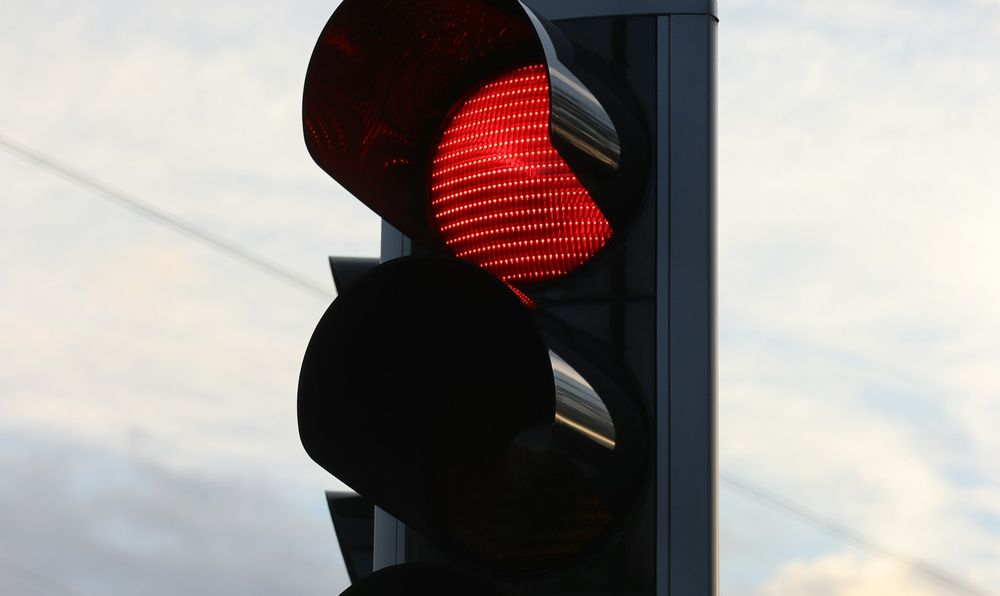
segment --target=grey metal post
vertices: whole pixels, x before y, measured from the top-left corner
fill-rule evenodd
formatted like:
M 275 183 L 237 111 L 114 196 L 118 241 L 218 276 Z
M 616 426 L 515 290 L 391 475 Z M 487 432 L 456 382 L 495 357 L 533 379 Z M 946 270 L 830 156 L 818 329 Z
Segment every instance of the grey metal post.
M 660 100 L 657 133 L 659 148 L 658 178 L 657 407 L 657 476 L 660 507 L 666 505 L 666 515 L 658 515 L 657 595 L 710 596 L 717 593 L 717 588 L 716 311 L 715 281 L 716 275 L 715 224 L 716 202 L 716 20 L 713 15 L 672 15 L 658 17 L 658 85 Z

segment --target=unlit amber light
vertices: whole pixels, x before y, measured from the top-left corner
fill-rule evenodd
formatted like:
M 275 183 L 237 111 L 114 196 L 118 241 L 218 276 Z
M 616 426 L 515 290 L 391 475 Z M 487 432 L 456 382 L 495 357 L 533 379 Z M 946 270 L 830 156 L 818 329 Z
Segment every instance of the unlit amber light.
M 591 258 L 611 238 L 612 228 L 585 188 L 552 146 L 548 132 L 549 90 L 545 66 L 535 65 L 517 69 L 481 87 L 460 105 L 445 128 L 431 166 L 431 215 L 445 242 L 457 256 L 478 264 L 516 288 L 565 275 Z

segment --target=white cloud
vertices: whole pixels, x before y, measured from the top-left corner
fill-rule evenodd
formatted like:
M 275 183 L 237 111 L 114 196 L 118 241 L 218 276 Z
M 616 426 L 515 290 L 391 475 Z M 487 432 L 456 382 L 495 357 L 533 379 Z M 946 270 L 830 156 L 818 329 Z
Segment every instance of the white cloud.
M 720 29 L 720 286 L 722 463 L 726 466 L 884 543 L 935 562 L 990 589 L 1000 589 L 996 505 L 981 496 L 1000 486 L 995 427 L 1000 423 L 1000 388 L 992 371 L 1000 358 L 1000 278 L 994 273 L 1000 243 L 994 229 L 1000 218 L 1000 177 L 994 140 L 1000 135 L 1000 82 L 992 73 L 1000 56 L 1000 45 L 990 31 L 1000 12 L 966 3 L 817 3 L 730 3 Z M 867 577 L 873 567 L 839 564 L 839 572 Z M 746 581 L 722 586 L 739 594 L 755 591 Z M 724 552 L 724 564 L 740 567 L 740 554 Z M 798 588 L 783 593 L 854 593 Z M 768 548 L 766 525 L 755 548 Z
M 0 329 L 0 457 L 8 480 L 0 491 L 0 523 L 6 528 L 0 549 L 10 558 L 87 593 L 333 593 L 345 582 L 322 492 L 342 486 L 308 459 L 298 442 L 294 402 L 299 359 L 325 304 L 4 154 L 0 154 Z M 298 97 L 310 49 L 332 6 L 322 3 L 249 8 L 242 4 L 89 3 L 5 2 L 0 10 L 0 131 L 291 267 L 330 287 L 326 255 L 376 253 L 378 219 L 346 197 L 308 158 L 301 139 Z M 0 573 L 0 591 L 14 593 L 24 587 Z
M 211 475 L 179 473 L 136 454 L 38 433 L 27 436 L 0 432 L 0 461 L 6 478 L 0 489 L 0 506 L 6 513 L 0 543 L 3 558 L 86 594 L 304 594 L 329 594 L 347 582 L 321 492 L 305 498 L 289 488 L 268 484 L 250 469 L 215 470 Z M 16 575 L 0 574 L 0 592 L 24 593 L 25 586 Z
M 796 594 L 807 594 L 811 596 L 937 596 L 951 592 L 917 577 L 903 564 L 882 558 L 861 557 L 848 553 L 838 553 L 807 561 L 793 561 L 784 566 L 760 592 L 761 596 L 784 596 Z

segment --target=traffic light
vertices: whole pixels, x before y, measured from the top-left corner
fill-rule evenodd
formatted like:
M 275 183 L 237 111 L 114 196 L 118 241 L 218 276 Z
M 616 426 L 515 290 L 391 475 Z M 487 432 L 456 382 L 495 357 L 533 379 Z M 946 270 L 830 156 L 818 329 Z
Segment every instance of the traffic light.
M 355 582 L 346 594 L 463 593 L 506 594 L 714 592 L 714 7 L 693 1 L 623 3 L 613 15 L 602 4 L 504 0 L 344 0 L 322 31 L 307 72 L 303 105 L 305 143 L 316 164 L 385 220 L 382 263 L 331 260 L 339 294 L 316 328 L 305 354 L 299 384 L 299 428 L 304 448 L 314 460 L 376 507 L 375 524 L 397 524 L 397 545 L 374 543 L 375 568 L 397 563 Z

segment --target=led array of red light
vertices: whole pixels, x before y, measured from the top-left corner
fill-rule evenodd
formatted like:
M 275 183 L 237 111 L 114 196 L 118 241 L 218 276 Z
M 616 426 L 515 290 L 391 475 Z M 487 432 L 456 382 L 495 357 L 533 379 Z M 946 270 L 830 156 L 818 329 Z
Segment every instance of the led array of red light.
M 431 169 L 431 215 L 445 242 L 457 256 L 475 262 L 514 287 L 562 276 L 589 260 L 612 236 L 611 226 L 589 194 L 551 144 L 548 132 L 549 90 L 545 66 L 535 65 L 517 69 L 479 88 L 455 111 L 441 138 Z

